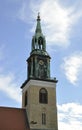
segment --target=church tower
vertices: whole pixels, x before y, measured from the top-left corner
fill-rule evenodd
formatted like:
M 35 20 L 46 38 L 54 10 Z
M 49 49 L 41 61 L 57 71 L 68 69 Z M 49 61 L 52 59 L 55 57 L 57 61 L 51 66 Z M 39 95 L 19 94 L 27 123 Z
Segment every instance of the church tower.
M 38 13 L 37 19 L 37 23 L 35 33 L 32 39 L 31 52 L 29 57 L 27 60 L 27 69 L 28 73 L 27 76 L 27 80 L 23 83 L 21 87 L 22 89 L 22 107 L 26 109 L 29 122 L 30 128 L 32 130 L 58 130 L 57 114 L 56 97 L 56 85 L 57 81 L 55 77 L 53 80 L 50 76 L 50 59 L 51 59 L 49 55 L 46 50 L 46 42 L 45 37 L 42 32 L 41 25 L 40 20 L 41 22 L 40 16 Z

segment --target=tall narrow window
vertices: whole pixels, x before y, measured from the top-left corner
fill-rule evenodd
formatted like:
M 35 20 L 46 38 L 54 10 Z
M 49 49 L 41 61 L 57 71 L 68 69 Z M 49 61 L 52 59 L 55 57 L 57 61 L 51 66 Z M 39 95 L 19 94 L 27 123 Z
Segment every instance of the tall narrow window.
M 45 125 L 46 125 L 46 114 L 44 113 L 42 113 L 42 124 Z
M 25 107 L 27 104 L 27 90 L 25 93 Z
M 39 94 L 39 102 L 42 103 L 47 104 L 48 102 L 48 94 L 46 89 L 45 88 L 41 88 L 43 89 L 40 89 Z
M 43 38 L 41 37 L 39 37 L 38 41 L 39 45 L 39 49 L 42 50 L 43 48 Z

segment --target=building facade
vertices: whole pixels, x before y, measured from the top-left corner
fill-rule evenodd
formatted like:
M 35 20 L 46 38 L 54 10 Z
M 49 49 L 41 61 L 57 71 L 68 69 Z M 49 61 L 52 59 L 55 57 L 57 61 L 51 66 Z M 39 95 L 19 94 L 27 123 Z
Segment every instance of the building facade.
M 41 22 L 40 16 L 38 13 L 37 19 L 37 23 L 35 33 L 32 39 L 31 50 L 31 52 L 29 57 L 27 60 L 27 72 L 28 72 L 27 76 L 27 80 L 23 83 L 21 87 L 22 89 L 22 108 L 25 108 L 27 113 L 27 116 L 29 121 L 29 125 L 31 130 L 58 130 L 57 114 L 56 97 L 56 85 L 57 81 L 55 77 L 53 80 L 50 76 L 50 61 L 51 57 L 50 56 L 46 50 L 46 41 L 45 37 L 42 32 L 41 25 L 40 20 Z

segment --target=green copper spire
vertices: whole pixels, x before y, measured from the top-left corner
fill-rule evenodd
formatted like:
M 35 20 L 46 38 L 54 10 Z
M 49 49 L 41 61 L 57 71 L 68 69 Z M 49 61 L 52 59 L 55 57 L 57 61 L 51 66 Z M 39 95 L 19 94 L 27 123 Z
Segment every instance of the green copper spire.
M 45 37 L 42 32 L 41 27 L 41 25 L 40 20 L 41 22 L 40 18 L 40 14 L 38 13 L 37 19 L 37 23 L 36 27 L 35 34 L 32 39 L 32 53 L 31 54 L 35 53 L 39 53 L 40 54 L 44 53 L 45 56 L 46 46 L 46 42 Z
M 38 13 L 37 19 L 36 30 L 35 28 L 35 33 L 32 39 L 32 43 L 31 46 L 32 44 L 32 49 L 30 55 L 30 56 L 27 61 L 28 63 L 28 78 L 33 78 L 38 79 L 36 78 L 41 79 L 50 79 L 50 57 L 46 50 L 46 42 L 45 37 L 42 32 L 41 27 L 41 22 L 40 24 L 41 19 L 40 18 L 40 14 Z
M 42 33 L 40 21 L 40 13 L 38 13 L 37 20 L 36 33 Z

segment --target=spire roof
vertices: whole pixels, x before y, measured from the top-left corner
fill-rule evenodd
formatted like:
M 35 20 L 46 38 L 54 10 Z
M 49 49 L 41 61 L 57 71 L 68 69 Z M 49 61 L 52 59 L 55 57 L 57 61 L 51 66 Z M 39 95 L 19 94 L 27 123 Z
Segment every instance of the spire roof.
M 41 21 L 40 17 L 40 13 L 38 13 L 37 20 L 36 33 L 42 33 L 40 21 Z

